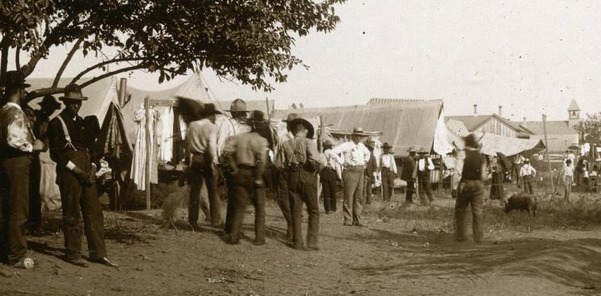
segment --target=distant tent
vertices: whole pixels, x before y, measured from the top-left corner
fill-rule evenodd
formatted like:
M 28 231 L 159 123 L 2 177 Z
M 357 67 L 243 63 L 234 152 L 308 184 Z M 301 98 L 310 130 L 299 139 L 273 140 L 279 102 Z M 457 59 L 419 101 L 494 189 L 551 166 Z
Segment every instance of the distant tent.
M 274 110 L 272 118 L 285 118 L 288 113 L 298 113 L 307 118 L 324 117 L 324 123 L 334 129 L 352 131 L 353 127 L 361 127 L 367 131 L 379 131 L 383 133 L 381 141 L 392 145 L 395 155 L 403 156 L 408 154 L 407 150 L 412 146 L 423 147 L 429 150 L 433 148 L 445 147 L 448 151 L 448 144 L 434 144 L 438 128 L 440 133 L 439 139 L 444 139 L 446 131 L 439 130 L 447 127 L 439 124 L 439 120 L 443 114 L 443 104 L 442 100 L 421 101 L 417 100 L 398 103 L 387 101 L 381 104 L 347 106 L 320 108 L 313 108 L 282 110 Z
M 500 153 L 507 157 L 513 156 L 519 153 L 528 154 L 537 153 L 547 148 L 542 141 L 538 139 L 524 139 L 504 136 L 488 133 L 483 134 L 481 133 L 475 133 L 478 137 L 481 148 L 481 152 L 486 155 L 492 156 L 496 156 Z M 461 149 L 464 147 L 463 140 L 460 142 L 456 142 Z

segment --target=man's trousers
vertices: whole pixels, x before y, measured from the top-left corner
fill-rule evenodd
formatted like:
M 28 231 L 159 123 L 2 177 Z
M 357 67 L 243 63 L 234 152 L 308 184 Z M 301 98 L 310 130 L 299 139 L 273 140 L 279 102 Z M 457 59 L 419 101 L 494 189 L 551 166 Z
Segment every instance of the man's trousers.
M 343 172 L 344 194 L 343 209 L 344 225 L 356 225 L 361 224 L 361 216 L 364 202 L 363 197 L 364 173 L 364 166 L 355 166 L 353 167 L 346 167 Z
M 292 215 L 293 233 L 293 244 L 296 249 L 300 249 L 303 247 L 302 226 L 302 213 L 303 201 L 306 205 L 309 220 L 308 223 L 307 246 L 311 248 L 317 248 L 319 227 L 319 208 L 317 194 L 317 180 L 315 175 L 311 172 L 302 169 L 288 170 L 288 182 L 290 201 L 290 207 Z
M 478 242 L 482 240 L 483 236 L 482 222 L 483 208 L 484 185 L 482 181 L 472 180 L 464 180 L 459 186 L 459 191 L 455 207 L 456 233 L 456 239 L 460 241 L 465 240 L 466 227 L 465 223 L 466 217 L 466 212 L 468 205 L 471 206 L 473 235 L 474 241 Z
M 7 158 L 2 161 L 2 165 L 3 175 L 0 181 L 3 187 L 2 202 L 2 226 L 0 230 L 2 234 L 2 260 L 7 259 L 8 264 L 12 265 L 23 259 L 27 251 L 27 243 L 25 237 L 25 224 L 28 218 L 29 212 L 29 192 L 30 166 L 32 161 L 32 157 L 29 153 L 25 155 Z
M 233 243 L 237 243 L 241 236 L 241 229 L 246 209 L 249 203 L 252 203 L 255 210 L 255 244 L 261 244 L 265 243 L 265 194 L 263 188 L 258 188 L 255 183 L 257 179 L 256 172 L 256 168 L 248 168 L 240 167 L 236 176 L 236 186 L 233 203 L 235 203 L 231 225 L 231 230 L 229 234 L 229 240 Z
M 106 256 L 106 248 L 104 238 L 103 213 L 99 200 L 95 184 L 85 185 L 71 170 L 62 170 L 58 176 L 58 184 L 60 189 L 63 215 L 63 228 L 66 254 L 67 260 L 75 260 L 81 258 L 82 248 L 82 243 L 81 239 L 82 235 L 81 221 L 83 215 L 84 231 L 88 243 L 89 257 L 91 260 L 100 259 Z M 91 168 L 90 158 L 87 152 L 81 151 L 70 151 L 68 155 L 70 160 L 78 167 L 87 172 L 89 172 Z

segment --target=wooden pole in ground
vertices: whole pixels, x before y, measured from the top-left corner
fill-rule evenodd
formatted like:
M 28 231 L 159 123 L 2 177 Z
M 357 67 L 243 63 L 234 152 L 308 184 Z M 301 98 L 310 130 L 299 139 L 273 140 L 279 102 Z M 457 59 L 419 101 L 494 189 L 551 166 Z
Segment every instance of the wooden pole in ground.
M 146 202 L 146 209 L 149 210 L 151 209 L 151 191 L 150 187 L 151 169 L 151 137 L 150 133 L 151 129 L 150 122 L 151 112 L 149 104 L 149 97 L 147 96 L 144 100 L 145 115 L 145 119 L 146 143 L 146 154 L 145 177 Z
M 547 161 L 550 177 L 549 179 L 551 184 L 551 192 L 555 192 L 553 176 L 549 155 L 548 141 L 547 137 L 546 122 L 546 116 L 544 113 L 542 116 L 543 122 L 544 136 L 546 148 L 545 153 L 547 160 Z

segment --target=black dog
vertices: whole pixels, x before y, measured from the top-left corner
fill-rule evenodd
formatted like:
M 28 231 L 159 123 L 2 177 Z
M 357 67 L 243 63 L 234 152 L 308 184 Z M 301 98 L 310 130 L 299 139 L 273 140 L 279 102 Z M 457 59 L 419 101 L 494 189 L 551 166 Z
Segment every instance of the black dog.
M 535 195 L 524 193 L 513 194 L 508 200 L 505 201 L 505 212 L 507 213 L 513 210 L 527 211 L 532 217 L 536 217 L 537 199 Z

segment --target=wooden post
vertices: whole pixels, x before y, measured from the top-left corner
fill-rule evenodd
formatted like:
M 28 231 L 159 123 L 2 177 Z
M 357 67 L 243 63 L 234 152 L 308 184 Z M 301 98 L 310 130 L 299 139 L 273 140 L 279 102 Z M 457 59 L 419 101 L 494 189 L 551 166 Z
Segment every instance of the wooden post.
M 270 105 L 269 104 L 268 97 L 266 97 L 266 99 L 267 115 L 266 113 L 269 123 L 271 119 Z
M 548 150 L 549 152 L 546 125 L 546 115 L 544 114 L 542 115 L 543 123 L 544 135 L 546 148 L 545 152 L 547 160 L 550 177 L 551 188 L 551 192 L 555 192 L 554 185 L 553 174 L 550 161 Z
M 126 105 L 125 104 L 127 93 L 127 78 L 121 78 L 120 81 L 120 86 L 118 94 L 119 107 L 122 108 Z
M 149 210 L 151 209 L 151 190 L 150 186 L 151 186 L 150 182 L 151 174 L 151 163 L 152 159 L 151 148 L 151 134 L 150 136 L 151 127 L 150 122 L 151 112 L 149 104 L 149 97 L 147 96 L 144 100 L 145 115 L 146 147 L 146 158 L 145 173 L 146 205 L 146 209 Z

